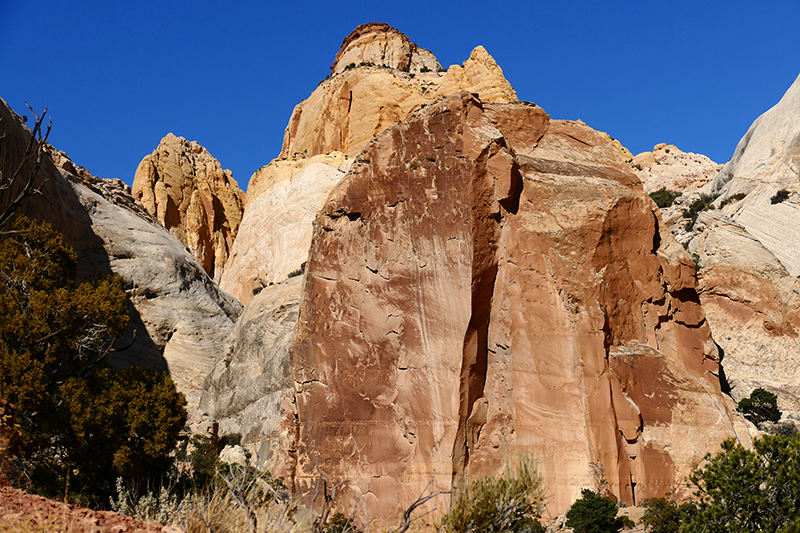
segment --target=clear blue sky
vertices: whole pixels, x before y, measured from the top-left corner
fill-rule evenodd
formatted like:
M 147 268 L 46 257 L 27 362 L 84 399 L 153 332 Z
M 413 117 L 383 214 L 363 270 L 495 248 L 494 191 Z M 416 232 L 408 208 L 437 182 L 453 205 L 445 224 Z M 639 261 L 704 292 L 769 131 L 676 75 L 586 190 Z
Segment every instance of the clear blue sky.
M 608 2 L 585 1 L 469 2 L 289 1 L 281 2 L 163 1 L 156 2 L 0 0 L 0 96 L 22 114 L 26 100 L 38 111 L 47 106 L 54 123 L 51 142 L 99 177 L 118 177 L 130 184 L 138 163 L 168 131 L 202 143 L 245 188 L 252 173 L 279 154 L 284 130 L 294 105 L 306 98 L 326 75 L 344 37 L 361 23 L 380 21 L 397 27 L 423 48 L 431 50 L 445 67 L 463 62 L 479 43 L 494 56 L 521 99 L 538 103 L 554 118 L 579 119 L 616 137 L 635 154 L 661 142 L 673 143 L 683 150 L 703 153 L 720 162 L 726 161 L 753 120 L 777 102 L 800 72 L 800 0 L 703 2 Z

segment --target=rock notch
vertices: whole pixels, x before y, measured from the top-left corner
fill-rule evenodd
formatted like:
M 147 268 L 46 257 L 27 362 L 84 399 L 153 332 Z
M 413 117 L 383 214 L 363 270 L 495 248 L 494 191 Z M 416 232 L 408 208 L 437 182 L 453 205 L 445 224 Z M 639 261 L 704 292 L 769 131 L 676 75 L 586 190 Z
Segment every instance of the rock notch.
M 163 138 L 155 151 L 143 159 L 136 171 L 132 188 L 134 197 L 187 247 L 211 277 L 218 280 L 226 263 L 243 215 L 244 194 L 228 170 L 223 170 L 219 162 L 200 144 L 169 133 Z

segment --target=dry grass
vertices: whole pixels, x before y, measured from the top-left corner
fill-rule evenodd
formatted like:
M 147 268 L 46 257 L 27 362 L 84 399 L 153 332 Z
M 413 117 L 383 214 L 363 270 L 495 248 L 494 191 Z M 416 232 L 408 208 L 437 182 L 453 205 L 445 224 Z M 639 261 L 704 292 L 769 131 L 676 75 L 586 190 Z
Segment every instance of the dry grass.
M 252 509 L 256 519 L 254 526 L 248 524 L 247 511 L 237 504 L 229 491 L 217 490 L 197 498 L 189 511 L 184 529 L 188 533 L 307 533 L 314 531 L 314 516 L 308 509 L 298 506 L 292 501 L 270 501 Z

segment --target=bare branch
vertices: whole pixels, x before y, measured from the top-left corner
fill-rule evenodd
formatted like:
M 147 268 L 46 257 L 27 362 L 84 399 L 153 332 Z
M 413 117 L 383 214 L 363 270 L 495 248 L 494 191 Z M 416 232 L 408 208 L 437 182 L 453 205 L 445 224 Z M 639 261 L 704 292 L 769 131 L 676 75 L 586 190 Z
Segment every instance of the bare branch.
M 13 199 L 0 214 L 0 227 L 10 220 L 13 215 L 25 199 L 33 195 L 41 193 L 41 187 L 47 182 L 47 178 L 40 182 L 38 189 L 34 185 L 45 155 L 44 148 L 52 128 L 52 120 L 49 119 L 44 135 L 41 130 L 47 111 L 47 107 L 39 117 L 30 105 L 27 105 L 36 120 L 29 141 L 23 156 L 14 172 L 8 177 L 0 176 L 0 193 L 10 190 L 14 184 L 23 179 L 23 173 L 29 163 L 33 161 L 33 167 L 21 189 Z M 0 235 L 4 235 L 8 232 L 0 232 Z

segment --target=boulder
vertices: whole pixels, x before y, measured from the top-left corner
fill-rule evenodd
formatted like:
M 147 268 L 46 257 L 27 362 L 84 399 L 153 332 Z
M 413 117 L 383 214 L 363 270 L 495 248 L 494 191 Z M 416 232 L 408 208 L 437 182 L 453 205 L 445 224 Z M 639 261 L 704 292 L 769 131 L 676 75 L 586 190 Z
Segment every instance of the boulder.
M 244 193 L 239 188 L 230 171 L 223 170 L 219 162 L 200 144 L 169 133 L 163 138 L 155 151 L 143 159 L 136 171 L 133 183 L 133 196 L 185 245 L 212 278 L 219 280 L 243 216 Z
M 292 354 L 294 400 L 285 416 L 285 426 L 293 431 L 285 456 L 286 474 L 302 497 L 311 499 L 320 477 L 341 485 L 336 491 L 336 507 L 365 521 L 399 516 L 429 485 L 434 490 L 449 490 L 462 474 L 496 473 L 519 454 L 533 454 L 548 488 L 547 513 L 558 517 L 590 482 L 590 463 L 603 464 L 612 494 L 628 504 L 682 490 L 684 476 L 725 437 L 735 435 L 731 400 L 720 391 L 718 354 L 697 296 L 694 262 L 659 222 L 659 215 L 637 178 L 604 135 L 579 122 L 555 121 L 534 104 L 489 104 L 462 92 L 431 105 L 375 136 L 332 192 L 316 217 Z

